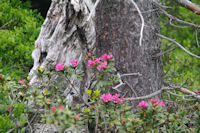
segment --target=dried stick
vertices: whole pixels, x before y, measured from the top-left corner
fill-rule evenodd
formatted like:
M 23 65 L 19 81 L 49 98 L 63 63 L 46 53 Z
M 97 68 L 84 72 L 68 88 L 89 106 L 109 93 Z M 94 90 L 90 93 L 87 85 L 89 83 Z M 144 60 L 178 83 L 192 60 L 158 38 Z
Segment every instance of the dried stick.
M 185 21 L 182 20 L 177 18 L 178 17 L 172 16 L 172 15 L 167 13 L 165 10 L 161 9 L 160 10 L 162 13 L 164 15 L 170 19 L 178 23 L 186 25 L 191 26 L 195 28 L 200 28 L 200 25 L 199 25 Z
M 192 1 L 186 0 L 175 0 L 175 2 L 184 7 L 192 11 L 196 14 L 200 15 L 200 6 L 197 5 L 197 4 L 190 2 Z
M 153 97 L 161 93 L 162 91 L 166 90 L 170 90 L 172 89 L 168 87 L 164 87 L 166 88 L 163 88 L 157 91 L 145 96 L 133 98 L 134 97 L 128 98 L 124 98 L 124 100 L 128 101 L 132 101 L 139 100 L 148 99 Z
M 158 36 L 164 39 L 174 43 L 175 44 L 179 47 L 185 52 L 191 56 L 196 57 L 198 59 L 200 59 L 200 56 L 198 56 L 192 53 L 187 50 L 180 44 L 174 40 L 165 36 L 161 35 L 162 34 L 157 34 Z
M 198 29 L 197 28 L 195 29 L 196 41 L 197 47 L 199 48 L 198 35 Z

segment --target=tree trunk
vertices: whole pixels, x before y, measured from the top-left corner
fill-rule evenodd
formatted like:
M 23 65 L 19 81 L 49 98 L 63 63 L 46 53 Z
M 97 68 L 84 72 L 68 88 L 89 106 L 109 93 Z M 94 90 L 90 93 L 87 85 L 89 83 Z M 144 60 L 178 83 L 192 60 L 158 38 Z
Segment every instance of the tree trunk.
M 143 15 L 145 24 L 143 37 L 142 46 L 139 45 L 140 33 L 141 26 L 142 22 L 138 12 L 136 8 L 130 0 L 103 0 L 98 6 L 96 10 L 96 50 L 98 55 L 105 53 L 110 53 L 114 54 L 116 67 L 120 74 L 129 73 L 138 73 L 142 74 L 141 76 L 137 75 L 123 77 L 123 81 L 128 83 L 126 86 L 122 88 L 123 92 L 126 97 L 132 97 L 143 96 L 154 92 L 155 91 L 160 89 L 162 84 L 162 66 L 161 57 L 153 58 L 154 55 L 161 52 L 160 39 L 155 34 L 160 32 L 159 17 L 154 8 L 155 8 L 152 2 L 148 0 L 137 0 L 137 4 Z
M 123 95 L 127 97 L 135 97 L 149 94 L 161 88 L 162 82 L 162 66 L 161 57 L 153 58 L 154 55 L 161 52 L 160 41 L 156 34 L 160 32 L 159 19 L 154 9 L 153 3 L 147 0 L 137 0 L 136 2 L 142 13 L 145 22 L 142 45 L 139 45 L 141 21 L 138 11 L 131 1 L 132 0 L 101 0 L 96 9 L 95 24 L 92 19 L 88 22 L 87 20 L 89 13 L 94 6 L 91 2 L 91 0 L 53 0 L 44 23 L 42 26 L 40 34 L 35 44 L 35 49 L 32 54 L 34 61 L 34 65 L 29 75 L 31 79 L 30 84 L 34 84 L 39 81 L 33 71 L 41 67 L 49 70 L 52 65 L 56 65 L 58 62 L 62 62 L 66 65 L 69 65 L 69 60 L 79 58 L 84 67 L 84 70 L 87 71 L 87 63 L 83 60 L 88 51 L 96 50 L 97 57 L 104 53 L 110 53 L 114 54 L 116 67 L 120 74 L 131 73 L 139 73 L 142 75 L 136 75 L 121 77 L 126 84 L 123 88 Z M 78 91 L 86 98 L 85 93 L 87 87 L 90 82 L 90 75 L 86 72 L 83 83 L 77 82 L 76 88 L 83 89 Z M 78 99 L 77 94 L 65 97 L 70 97 L 71 101 L 74 102 Z M 70 89 L 63 86 L 64 94 Z

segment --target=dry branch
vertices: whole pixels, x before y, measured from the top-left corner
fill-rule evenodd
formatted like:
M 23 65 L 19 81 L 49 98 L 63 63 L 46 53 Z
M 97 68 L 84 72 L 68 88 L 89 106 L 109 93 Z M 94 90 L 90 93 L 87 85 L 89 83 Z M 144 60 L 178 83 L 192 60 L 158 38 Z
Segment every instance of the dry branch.
M 157 91 L 145 96 L 140 97 L 136 97 L 134 99 L 133 97 L 129 98 L 124 98 L 124 100 L 128 101 L 132 101 L 139 100 L 148 99 L 158 95 L 158 94 L 162 93 L 162 91 L 166 90 L 170 90 L 172 89 L 168 87 L 164 87 L 166 88 L 163 88 Z
M 196 14 L 200 15 L 200 6 L 196 4 L 191 2 L 192 1 L 186 0 L 175 0 L 176 2 L 177 3 L 182 6 L 192 11 Z
M 182 20 L 177 18 L 178 17 L 176 17 L 172 15 L 167 13 L 165 10 L 161 9 L 160 9 L 163 15 L 164 15 L 169 18 L 169 19 L 181 24 L 182 24 L 194 27 L 195 28 L 200 28 L 200 25 L 199 25 L 185 21 Z
M 157 34 L 158 36 L 164 39 L 174 43 L 175 44 L 179 47 L 185 52 L 191 56 L 196 57 L 198 59 L 200 59 L 200 56 L 198 56 L 192 53 L 187 50 L 180 44 L 174 40 L 165 36 L 161 35 L 162 34 Z

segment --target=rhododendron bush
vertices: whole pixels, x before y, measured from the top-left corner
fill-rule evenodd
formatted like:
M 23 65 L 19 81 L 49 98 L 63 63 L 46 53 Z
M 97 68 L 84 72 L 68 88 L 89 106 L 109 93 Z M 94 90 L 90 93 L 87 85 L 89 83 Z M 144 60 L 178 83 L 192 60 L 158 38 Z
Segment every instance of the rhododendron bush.
M 193 102 L 193 106 L 191 108 L 193 112 L 192 114 L 189 110 L 171 110 L 166 103 L 167 99 L 163 100 L 156 98 L 148 98 L 138 101 L 137 106 L 130 106 L 130 103 L 120 92 L 112 91 L 112 88 L 119 82 L 119 78 L 115 73 L 116 70 L 113 63 L 114 59 L 111 54 L 104 54 L 100 57 L 96 58 L 92 53 L 88 53 L 87 61 L 93 80 L 89 89 L 87 90 L 88 102 L 80 104 L 70 105 L 63 95 L 63 91 L 55 83 L 55 79 L 52 79 L 55 75 L 64 77 L 71 87 L 73 84 L 72 79 L 82 80 L 85 73 L 81 68 L 81 62 L 77 59 L 69 61 L 69 65 L 65 65 L 64 63 L 60 62 L 49 71 L 48 71 L 43 68 L 39 68 L 35 71 L 37 75 L 41 80 L 38 86 L 30 86 L 28 83 L 30 78 L 20 80 L 17 82 L 11 81 L 1 74 L 0 75 L 0 95 L 1 99 L 0 104 L 0 132 L 14 131 L 29 132 L 34 129 L 31 129 L 34 123 L 35 114 L 40 114 L 40 123 L 48 124 L 52 124 L 56 127 L 60 127 L 62 132 L 71 127 L 74 131 L 95 132 L 133 132 L 137 133 L 152 132 L 199 132 L 200 116 L 199 105 L 199 101 Z M 32 114 L 34 117 L 30 117 Z

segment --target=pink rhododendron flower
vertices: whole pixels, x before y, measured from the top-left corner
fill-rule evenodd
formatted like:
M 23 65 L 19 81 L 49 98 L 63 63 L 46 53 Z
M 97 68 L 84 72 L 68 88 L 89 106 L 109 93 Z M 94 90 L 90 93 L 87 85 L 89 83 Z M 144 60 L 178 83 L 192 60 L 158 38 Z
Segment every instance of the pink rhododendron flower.
M 123 96 L 122 98 L 118 98 L 120 97 L 120 94 L 116 94 L 112 96 L 112 98 L 114 103 L 119 103 L 117 102 L 123 103 Z
M 88 55 L 88 57 L 91 57 L 92 55 L 93 54 L 89 52 Z
M 55 70 L 57 71 L 61 71 L 64 70 L 64 66 L 65 67 L 63 63 L 58 63 L 56 66 Z
M 158 105 L 159 101 L 158 99 L 150 99 L 150 102 L 153 104 L 157 103 Z
M 146 101 L 142 101 L 137 105 L 143 109 L 147 108 L 148 107 L 148 103 Z
M 106 69 L 107 65 L 107 62 L 105 60 L 104 62 L 100 64 L 97 68 L 100 72 L 101 69 Z
M 88 60 L 88 66 L 91 67 L 95 65 L 95 60 L 90 60 L 92 59 Z
M 101 59 L 102 60 L 108 60 L 113 58 L 113 55 L 104 54 L 100 57 Z
M 8 112 L 12 111 L 11 110 L 11 106 L 8 106 Z
M 56 113 L 56 106 L 52 106 L 51 108 L 51 112 L 54 113 Z
M 105 69 L 107 66 L 107 62 L 105 61 L 101 64 L 101 68 Z
M 99 64 L 101 60 L 102 59 L 98 58 L 95 60 L 95 64 Z
M 196 89 L 195 92 L 196 93 L 198 94 L 199 92 L 200 94 L 200 90 L 198 89 Z
M 101 66 L 100 64 L 97 68 L 99 71 L 101 70 Z
M 0 79 L 3 79 L 4 77 L 4 75 L 2 74 L 0 74 Z
M 78 59 L 74 60 L 70 60 L 70 64 L 71 63 L 73 67 L 76 67 L 79 61 Z
M 80 118 L 80 116 L 78 115 L 76 115 L 74 116 L 75 120 L 79 120 Z
M 22 85 L 27 83 L 27 80 L 26 82 L 23 78 L 22 80 L 18 80 L 18 83 Z
M 165 107 L 165 103 L 162 101 L 160 101 L 157 103 L 163 107 Z
M 100 98 L 106 103 L 110 101 L 112 101 L 112 95 L 110 94 L 102 94 Z
M 66 108 L 62 105 L 60 105 L 59 108 L 60 110 L 64 110 Z

